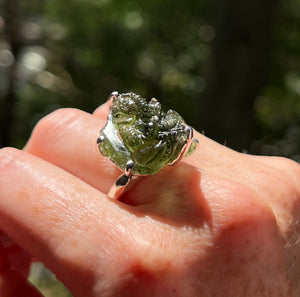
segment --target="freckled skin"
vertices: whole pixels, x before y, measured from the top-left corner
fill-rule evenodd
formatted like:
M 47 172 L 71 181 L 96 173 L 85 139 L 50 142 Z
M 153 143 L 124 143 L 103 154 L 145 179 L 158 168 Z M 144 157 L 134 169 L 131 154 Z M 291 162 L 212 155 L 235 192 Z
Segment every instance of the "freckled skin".
M 99 149 L 102 154 L 110 158 L 117 166 L 123 170 L 130 159 L 135 163 L 132 173 L 135 174 L 147 175 L 154 174 L 164 167 L 165 165 L 170 164 L 178 158 L 187 142 L 189 134 L 183 119 L 176 111 L 172 110 L 165 112 L 161 111 L 161 105 L 156 99 L 152 99 L 148 102 L 140 96 L 131 92 L 116 96 L 112 102 L 109 115 L 106 126 L 100 132 L 100 138 L 103 139 L 99 144 Z M 194 142 L 189 149 L 189 155 L 195 148 Z
M 235 152 L 195 132 L 201 144 L 191 157 L 173 166 L 168 166 L 154 175 L 139 178 L 125 192 L 120 202 L 106 198 L 108 190 L 119 175 L 117 168 L 95 150 L 95 129 L 105 124 L 109 109 L 106 103 L 93 116 L 79 110 L 65 109 L 56 111 L 39 122 L 23 152 L 9 147 L 0 149 L 0 228 L 11 240 L 7 240 L 0 231 L 0 296 L 39 296 L 27 282 L 28 271 L 31 258 L 38 259 L 54 272 L 74 296 L 95 297 L 210 297 L 214 296 L 281 297 L 299 297 L 300 287 L 300 169 L 299 164 L 290 160 L 276 157 L 254 156 Z M 7 244 L 13 240 L 19 248 Z

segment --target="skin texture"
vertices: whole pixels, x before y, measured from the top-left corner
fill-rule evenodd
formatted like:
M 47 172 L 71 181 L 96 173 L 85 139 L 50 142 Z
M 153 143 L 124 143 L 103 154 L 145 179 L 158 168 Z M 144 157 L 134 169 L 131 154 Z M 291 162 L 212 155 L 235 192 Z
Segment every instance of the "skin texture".
M 109 200 L 106 196 L 110 186 L 121 173 L 117 167 L 98 152 L 96 141 L 99 131 L 105 124 L 108 108 L 105 104 L 91 115 L 75 109 L 59 109 L 39 122 L 23 152 L 5 147 L 0 152 L 0 227 L 3 231 L 0 237 L 0 296 L 40 296 L 26 281 L 31 256 L 38 259 L 51 269 L 70 290 L 74 296 L 101 297 L 170 296 L 174 297 L 251 296 L 300 296 L 300 245 L 299 235 L 300 195 L 300 167 L 294 162 L 285 158 L 251 156 L 235 152 L 196 132 L 199 145 L 195 152 L 175 165 L 166 167 L 153 176 L 142 177 L 132 182 L 120 201 Z

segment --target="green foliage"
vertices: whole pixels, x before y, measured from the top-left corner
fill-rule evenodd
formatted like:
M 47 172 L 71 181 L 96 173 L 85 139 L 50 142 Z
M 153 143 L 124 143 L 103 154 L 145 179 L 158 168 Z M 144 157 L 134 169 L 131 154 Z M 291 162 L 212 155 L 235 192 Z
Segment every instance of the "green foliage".
M 164 1 L 116 0 L 16 1 L 2 0 L 1 5 L 3 13 L 0 19 L 0 102 L 3 106 L 1 118 L 5 118 L 1 125 L 3 130 L 10 123 L 8 144 L 22 148 L 34 126 L 41 117 L 55 109 L 70 106 L 92 112 L 114 90 L 121 92 L 133 91 L 147 98 L 156 97 L 168 108 L 173 108 L 198 130 L 207 130 L 208 136 L 215 137 L 210 125 L 214 126 L 215 131 L 227 127 L 222 137 L 237 148 L 245 148 L 259 154 L 265 144 L 273 145 L 287 135 L 290 128 L 299 126 L 300 61 L 299 57 L 300 37 L 298 28 L 300 24 L 299 0 L 280 1 L 276 7 L 272 1 L 258 8 L 256 1 L 247 3 L 253 13 L 248 19 L 243 18 L 243 11 L 237 2 L 231 6 L 222 2 L 217 7 L 213 1 Z M 260 14 L 270 15 L 271 28 L 270 33 L 272 43 L 264 67 L 266 75 L 245 68 L 242 62 L 230 68 L 230 63 L 253 56 L 248 38 L 257 33 L 255 26 Z M 6 118 L 7 103 L 11 95 L 8 86 L 12 87 L 16 98 L 9 104 L 12 108 L 12 116 Z M 229 40 L 233 36 L 232 42 L 238 42 L 229 55 L 224 46 L 224 40 Z M 233 100 L 235 89 L 242 103 L 245 99 L 248 93 L 249 104 L 242 107 Z M 262 76 L 259 83 L 246 84 L 250 77 Z M 299 148 L 290 157 L 299 158 Z M 6 14 L 9 1 L 11 6 L 11 14 Z M 252 117 L 242 117 L 250 112 L 253 108 Z M 259 22 L 263 33 L 266 24 Z M 242 142 L 239 135 L 243 135 L 248 141 Z M 264 46 L 261 42 L 261 52 L 267 51 Z M 228 115 L 228 119 L 221 118 L 222 113 Z M 247 119 L 247 126 L 241 122 L 243 118 Z M 223 60 L 228 63 L 219 64 Z M 219 94 L 212 90 L 220 90 Z
M 50 272 L 47 268 L 45 268 L 43 264 L 39 263 L 36 263 L 32 264 L 31 272 L 29 277 L 29 281 L 42 293 L 44 297 L 72 297 L 71 293 L 65 288 L 63 284 L 56 279 L 55 275 Z
M 300 61 L 299 57 L 300 53 L 300 35 L 299 31 L 300 21 L 300 0 L 289 0 L 287 1 L 280 1 L 274 14 L 273 25 L 273 46 L 270 52 L 270 60 L 271 60 L 269 80 L 255 100 L 255 114 L 261 130 L 261 139 L 255 141 L 252 146 L 253 151 L 264 154 L 288 156 L 300 162 Z
M 193 101 L 197 101 L 199 94 L 206 88 L 202 70 L 210 53 L 208 43 L 213 39 L 214 29 L 198 14 L 203 13 L 207 3 L 187 3 L 164 1 L 119 1 L 103 0 L 99 1 L 46 1 L 42 2 L 30 1 L 28 6 L 19 4 L 16 8 L 23 17 L 25 24 L 22 34 L 30 41 L 31 47 L 25 41 L 21 46 L 21 52 L 18 57 L 18 65 L 22 68 L 23 76 L 16 75 L 18 102 L 15 108 L 15 115 L 12 144 L 20 147 L 38 119 L 55 108 L 67 106 L 73 106 L 90 112 L 100 104 L 104 102 L 112 90 L 123 92 L 132 90 L 147 97 L 157 96 L 165 105 L 182 110 L 183 116 L 188 116 Z M 183 97 L 186 104 L 181 105 Z M 4 45 L 9 51 L 9 44 Z

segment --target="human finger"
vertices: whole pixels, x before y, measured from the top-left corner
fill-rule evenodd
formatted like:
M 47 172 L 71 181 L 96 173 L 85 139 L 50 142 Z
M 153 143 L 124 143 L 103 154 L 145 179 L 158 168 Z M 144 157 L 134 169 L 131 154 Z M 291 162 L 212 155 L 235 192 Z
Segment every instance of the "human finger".
M 125 265 L 126 256 L 130 251 L 127 232 L 122 231 L 124 226 L 131 226 L 132 215 L 125 209 L 118 207 L 117 203 L 110 201 L 103 194 L 74 176 L 51 164 L 24 152 L 9 148 L 0 150 L 0 226 L 12 239 L 33 256 L 41 261 L 55 273 L 69 288 L 79 292 L 78 296 L 90 296 L 85 292 L 92 292 L 95 279 L 101 279 L 100 275 L 104 270 L 106 274 L 112 273 L 118 265 Z M 82 280 L 78 284 L 74 279 Z M 122 269 L 118 268 L 121 274 Z
M 100 119 L 91 115 L 75 109 L 63 109 L 54 112 L 42 120 L 35 129 L 25 149 L 29 152 L 42 158 L 72 173 L 103 192 L 107 193 L 109 189 L 121 172 L 109 159 L 102 156 L 98 150 L 95 139 L 98 135 L 100 128 L 104 126 L 106 120 Z M 290 228 L 285 223 L 295 204 L 298 200 L 297 195 L 291 193 L 291 197 L 296 197 L 287 202 L 281 198 L 286 192 L 286 186 L 291 182 L 284 172 L 276 170 L 272 167 L 257 161 L 256 158 L 236 152 L 215 142 L 201 134 L 196 132 L 195 135 L 199 142 L 197 149 L 191 156 L 183 159 L 185 163 L 214 173 L 220 176 L 234 180 L 260 192 L 261 196 L 269 200 L 272 204 L 273 210 L 278 220 L 282 221 L 281 227 L 285 229 Z M 294 189 L 291 185 L 288 189 Z M 104 109 L 108 107 L 103 106 Z
M 30 297 L 41 296 L 39 292 L 27 281 L 31 260 L 31 256 L 22 249 L 14 242 L 2 231 L 0 231 L 0 296 L 13 297 L 22 296 L 26 297 Z
M 41 297 L 43 296 L 26 278 L 17 272 L 12 270 L 6 270 L 8 271 L 0 272 L 0 296 L 3 297 Z
M 75 177 L 45 161 L 20 151 L 8 149 L 1 151 L 0 191 L 0 226 L 17 242 L 25 249 L 43 262 L 74 292 L 79 296 L 93 296 L 90 292 L 103 291 L 108 286 L 120 294 L 125 290 L 135 291 L 138 283 L 139 293 L 145 284 L 152 290 L 152 284 L 165 286 L 170 284 L 170 272 L 176 275 L 171 284 L 176 284 L 180 277 L 176 273 L 181 265 L 189 265 L 204 258 L 200 256 L 218 238 L 228 231 L 245 229 L 242 235 L 246 243 L 253 230 L 260 230 L 250 242 L 256 246 L 276 227 L 269 208 L 258 199 L 256 193 L 239 184 L 213 177 L 210 173 L 198 179 L 187 169 L 182 170 L 182 166 L 169 167 L 169 177 L 174 177 L 174 183 L 165 188 L 162 194 L 158 187 L 162 184 L 158 174 L 153 192 L 158 194 L 157 202 L 170 201 L 185 201 L 189 193 L 179 192 L 185 196 L 177 194 L 176 179 L 184 177 L 182 185 L 186 182 L 196 194 L 191 196 L 198 205 L 197 209 L 205 208 L 212 212 L 212 219 L 198 214 L 199 222 L 196 213 L 192 216 L 185 216 L 182 212 L 178 219 L 171 213 L 177 209 L 176 204 L 167 212 L 156 213 L 151 211 L 153 205 L 130 207 L 107 200 L 105 196 Z M 144 188 L 151 188 L 150 179 L 144 179 L 145 183 L 135 187 L 136 195 L 148 195 Z M 206 225 L 203 221 L 211 221 L 212 226 Z M 202 199 L 196 192 L 203 193 Z M 134 293 L 127 296 L 141 296 Z M 263 248 L 264 256 L 268 249 Z M 236 234 L 230 239 L 235 240 Z M 204 199 L 209 205 L 205 206 Z
M 188 164 L 201 168 L 215 172 L 225 177 L 231 177 L 236 180 L 244 178 L 243 172 L 248 170 L 243 170 L 246 164 L 246 169 L 248 164 L 254 163 L 250 160 L 247 160 L 247 155 L 239 153 L 227 147 L 220 144 L 205 136 L 201 133 L 194 131 L 194 135 L 199 143 L 196 150 L 192 155 L 187 158 L 184 158 L 182 161 Z M 106 121 L 106 118 L 109 113 L 109 104 L 105 103 L 97 108 L 92 114 Z M 253 170 L 253 166 L 250 166 L 249 170 Z
M 31 260 L 31 256 L 27 253 L 19 246 L 14 242 L 2 231 L 0 231 L 0 272 L 10 270 L 18 272 L 21 275 L 26 278 L 28 277 Z
M 106 103 L 99 106 L 99 107 L 94 110 L 93 115 L 104 120 L 106 119 L 108 114 L 109 114 L 109 105 L 110 104 Z
M 39 122 L 33 132 L 31 137 L 26 145 L 25 150 L 58 166 L 68 171 L 82 179 L 96 188 L 107 193 L 109 189 L 121 172 L 116 165 L 107 158 L 101 155 L 96 144 L 96 140 L 99 134 L 99 130 L 105 125 L 106 120 L 100 119 L 87 113 L 74 109 L 62 109 L 54 112 L 43 119 Z M 195 152 L 192 156 L 182 159 L 186 162 L 197 167 L 220 172 L 219 168 L 228 167 L 229 160 L 235 156 L 234 152 L 220 145 L 200 134 L 196 132 L 196 137 L 199 138 L 199 145 Z M 106 105 L 103 105 L 104 110 Z M 235 162 L 231 161 L 232 165 Z
M 60 109 L 47 116 L 38 123 L 31 136 L 24 150 L 32 154 L 50 162 L 60 167 L 78 177 L 98 189 L 107 193 L 114 180 L 119 176 L 121 172 L 111 161 L 100 154 L 96 142 L 100 128 L 104 126 L 105 122 L 100 119 L 82 111 L 75 109 Z

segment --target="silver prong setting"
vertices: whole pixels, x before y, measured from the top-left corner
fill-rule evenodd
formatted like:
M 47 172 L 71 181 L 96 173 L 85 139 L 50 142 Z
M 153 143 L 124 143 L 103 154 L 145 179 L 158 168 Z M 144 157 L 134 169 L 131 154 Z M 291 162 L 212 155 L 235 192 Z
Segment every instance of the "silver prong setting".
M 102 135 L 100 135 L 97 139 L 97 144 L 98 144 L 102 143 L 105 139 L 106 138 Z
M 194 137 L 194 133 L 193 128 L 189 127 L 191 126 L 186 126 L 185 130 L 189 133 L 188 138 L 189 139 L 193 139 Z
M 112 99 L 114 97 L 118 97 L 119 94 L 118 91 L 114 91 L 109 95 L 108 100 L 108 101 Z
M 173 165 L 182 159 L 185 154 L 188 150 L 191 144 L 194 140 L 194 135 L 193 128 L 185 124 L 184 125 L 186 126 L 185 129 L 188 133 L 187 140 L 185 145 L 182 149 L 180 154 L 179 154 L 178 158 L 173 161 L 170 165 Z
M 159 101 L 155 98 L 151 98 L 150 102 L 153 103 L 155 103 Z
M 129 177 L 133 174 L 131 174 L 132 170 L 134 167 L 135 163 L 131 160 L 129 160 L 126 165 L 126 167 L 124 173 L 124 174 Z
M 110 108 L 111 107 L 114 100 L 116 100 L 119 95 L 118 91 L 113 91 L 115 92 L 112 92 L 108 98 L 108 100 L 107 100 L 109 104 Z
M 132 170 L 135 164 L 134 161 L 130 160 L 126 163 L 126 167 L 123 174 L 117 179 L 113 186 L 110 190 L 107 196 L 113 199 L 119 199 L 125 190 L 126 187 L 132 178 Z
M 155 98 L 151 98 L 149 101 L 141 96 L 132 92 L 124 93 L 116 91 L 111 92 L 103 109 L 103 114 L 107 114 L 107 121 L 105 126 L 96 135 L 97 148 L 102 155 L 114 163 L 120 169 L 120 175 L 109 190 L 107 194 L 109 198 L 119 200 L 123 194 L 131 180 L 143 176 L 155 174 L 160 170 L 167 165 L 172 165 L 178 162 L 184 157 L 188 157 L 196 150 L 198 141 L 194 138 L 197 134 L 192 127 L 187 125 L 182 117 L 175 111 L 170 109 L 166 113 L 162 110 L 160 102 Z M 123 202 L 129 202 L 125 192 Z

